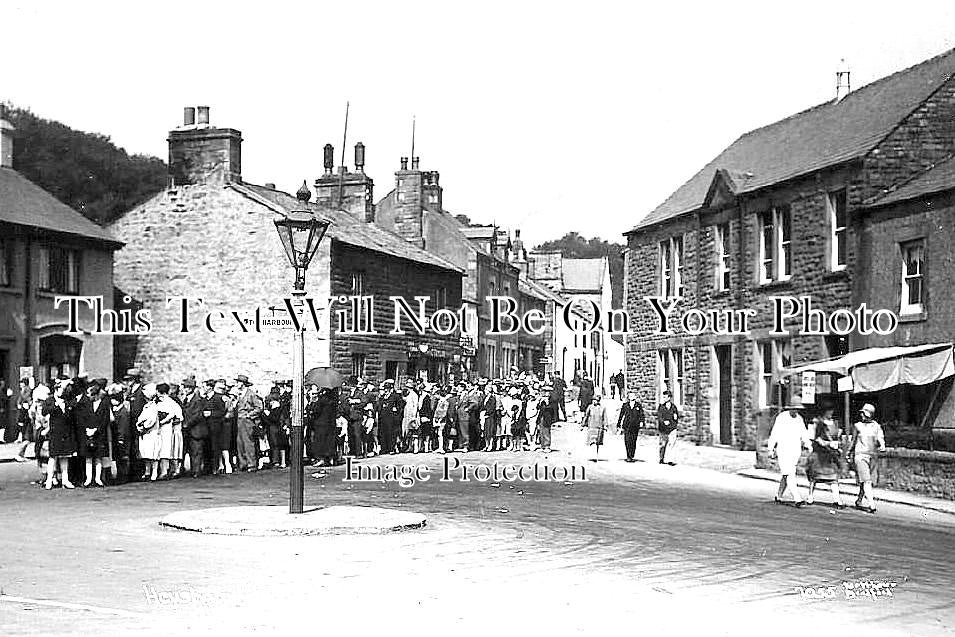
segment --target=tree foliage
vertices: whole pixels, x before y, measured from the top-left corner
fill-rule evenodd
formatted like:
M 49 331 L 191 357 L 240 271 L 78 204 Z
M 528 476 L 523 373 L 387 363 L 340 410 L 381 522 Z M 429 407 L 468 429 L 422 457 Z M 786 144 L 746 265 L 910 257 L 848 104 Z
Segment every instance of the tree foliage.
M 8 106 L 6 118 L 16 129 L 14 136 L 14 168 L 29 179 L 94 222 L 106 224 L 166 187 L 167 171 L 165 163 L 158 158 L 140 155 L 128 155 L 125 150 L 116 147 L 107 136 L 78 131 L 58 122 L 41 118 L 26 109 Z
M 560 251 L 565 258 L 591 258 L 608 257 L 609 263 L 613 297 L 612 302 L 614 307 L 622 307 L 623 271 L 623 261 L 620 255 L 625 245 L 610 242 L 596 237 L 589 239 L 585 238 L 577 232 L 573 231 L 565 234 L 562 238 L 545 242 L 537 246 L 534 250 L 547 251 Z

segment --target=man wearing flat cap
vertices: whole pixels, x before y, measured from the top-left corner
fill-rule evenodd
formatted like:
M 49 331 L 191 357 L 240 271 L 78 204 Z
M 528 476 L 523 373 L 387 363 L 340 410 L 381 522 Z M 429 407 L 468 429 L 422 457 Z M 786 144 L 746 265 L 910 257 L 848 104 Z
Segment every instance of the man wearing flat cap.
M 135 367 L 127 369 L 124 379 L 127 389 L 130 426 L 135 427 L 148 400 L 143 391 L 142 374 L 140 368 Z M 129 474 L 131 478 L 142 476 L 145 465 L 140 455 L 138 444 L 131 444 L 129 452 Z

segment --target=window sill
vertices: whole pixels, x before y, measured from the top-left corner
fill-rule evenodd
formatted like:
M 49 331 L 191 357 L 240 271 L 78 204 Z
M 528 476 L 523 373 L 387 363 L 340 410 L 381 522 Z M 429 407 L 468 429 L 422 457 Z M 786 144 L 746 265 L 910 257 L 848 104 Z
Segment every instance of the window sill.
M 0 289 L 0 294 L 18 295 L 18 296 L 23 294 L 23 289 L 18 287 L 6 286 L 2 286 Z
M 834 281 L 847 280 L 849 277 L 848 271 L 844 268 L 843 269 L 832 271 L 826 272 L 823 276 L 823 281 Z
M 766 282 L 760 282 L 758 286 L 760 290 L 769 289 L 782 289 L 791 288 L 792 284 L 792 278 L 782 280 L 777 280 Z
M 916 312 L 900 313 L 898 317 L 900 323 L 908 323 L 919 322 L 927 320 L 927 311 L 924 310 Z
M 721 289 L 714 289 L 711 296 L 715 299 L 717 298 L 728 297 L 731 295 L 731 291 L 728 289 L 719 290 Z

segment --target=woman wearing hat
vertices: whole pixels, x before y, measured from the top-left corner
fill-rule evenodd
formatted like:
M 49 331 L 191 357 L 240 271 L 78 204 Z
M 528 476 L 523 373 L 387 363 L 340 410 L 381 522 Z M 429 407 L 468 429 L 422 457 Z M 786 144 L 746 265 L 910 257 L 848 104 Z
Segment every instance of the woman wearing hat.
M 851 446 L 859 489 L 859 493 L 855 503 L 855 508 L 871 513 L 875 513 L 874 500 L 872 494 L 873 482 L 877 474 L 879 453 L 885 452 L 886 447 L 883 429 L 879 423 L 874 420 L 875 406 L 867 402 L 859 411 L 860 420 L 854 424 L 854 432 Z
M 104 392 L 106 379 L 100 379 L 89 384 L 86 390 L 86 396 L 76 404 L 75 413 L 78 454 L 85 460 L 85 480 L 82 486 L 89 487 L 94 484 L 103 488 L 102 475 L 102 458 L 109 456 L 107 431 L 110 421 L 110 406 Z
M 68 380 L 57 384 L 53 396 L 46 401 L 42 413 L 49 418 L 49 459 L 47 465 L 47 477 L 45 489 L 52 489 L 56 469 L 58 465 L 63 488 L 73 489 L 74 487 L 69 478 L 69 458 L 76 455 L 76 442 L 74 432 L 74 420 L 73 409 L 67 398 L 70 387 Z
M 602 404 L 602 397 L 600 393 L 596 393 L 592 398 L 592 402 L 587 406 L 584 417 L 583 423 L 587 429 L 587 446 L 596 445 L 598 454 L 599 454 L 599 447 L 604 444 L 604 436 L 607 426 L 608 420 L 606 411 L 606 407 Z
M 160 428 L 160 418 L 156 385 L 151 382 L 143 387 L 143 394 L 147 401 L 142 410 L 136 423 L 136 428 L 139 435 L 138 449 L 140 457 L 145 465 L 142 479 L 154 481 L 158 479 L 158 469 L 161 449 Z
M 821 412 L 813 421 L 812 428 L 813 432 L 812 451 L 808 459 L 806 467 L 806 474 L 809 481 L 809 491 L 807 502 L 812 505 L 814 498 L 814 492 L 818 483 L 829 483 L 832 494 L 834 508 L 843 509 L 847 506 L 842 503 L 839 488 L 839 480 L 844 469 L 845 465 L 840 447 L 841 429 L 833 417 L 834 408 L 830 405 L 825 405 Z
M 810 446 L 810 438 L 804 422 L 799 413 L 801 405 L 790 404 L 776 416 L 768 442 L 768 446 L 771 457 L 776 457 L 781 475 L 779 486 L 775 500 L 779 504 L 787 503 L 784 498 L 787 491 L 791 491 L 792 499 L 791 503 L 802 507 L 805 503 L 799 495 L 796 479 L 796 468 L 800 459 L 803 448 Z

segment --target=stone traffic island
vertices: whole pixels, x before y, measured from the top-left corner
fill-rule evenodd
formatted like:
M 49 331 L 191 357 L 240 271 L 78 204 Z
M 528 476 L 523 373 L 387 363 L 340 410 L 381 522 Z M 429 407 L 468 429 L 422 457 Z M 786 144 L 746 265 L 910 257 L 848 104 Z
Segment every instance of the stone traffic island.
M 296 515 L 289 514 L 286 506 L 237 506 L 203 509 L 173 513 L 160 520 L 159 525 L 176 529 L 210 534 L 266 537 L 277 536 L 360 534 L 379 534 L 423 528 L 427 522 L 424 516 L 413 512 L 362 506 L 334 506 L 312 509 Z

